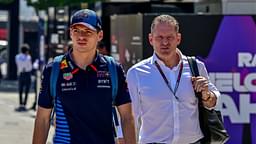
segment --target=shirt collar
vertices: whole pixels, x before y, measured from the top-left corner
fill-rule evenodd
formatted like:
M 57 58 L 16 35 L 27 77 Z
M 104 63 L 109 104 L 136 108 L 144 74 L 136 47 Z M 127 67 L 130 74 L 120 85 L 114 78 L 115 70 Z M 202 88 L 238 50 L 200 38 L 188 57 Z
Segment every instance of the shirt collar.
M 68 51 L 65 55 L 68 65 L 71 70 L 73 70 L 79 67 L 75 64 L 75 63 L 71 55 L 72 51 L 71 49 L 70 51 Z M 100 55 L 97 51 L 96 53 L 96 56 L 93 62 L 87 66 L 89 66 L 92 67 L 94 71 L 97 71 L 97 68 L 96 66 L 99 62 L 100 64 L 100 58 L 101 60 Z
M 66 54 L 67 59 L 68 59 L 74 63 L 74 61 L 71 55 L 71 54 L 73 50 L 71 48 Z M 99 55 L 100 55 L 98 51 L 96 51 L 96 56 L 93 62 L 92 63 L 92 64 L 98 61 L 99 61 L 100 57 Z
M 176 52 L 178 53 L 179 57 L 179 63 L 175 66 L 171 69 L 173 70 L 178 70 L 182 62 L 182 61 L 184 58 L 185 57 L 179 49 L 177 47 Z M 156 60 L 158 64 L 162 66 L 165 66 L 166 68 L 166 66 L 163 61 L 158 58 L 155 52 L 154 52 L 151 60 L 151 64 L 154 64 Z

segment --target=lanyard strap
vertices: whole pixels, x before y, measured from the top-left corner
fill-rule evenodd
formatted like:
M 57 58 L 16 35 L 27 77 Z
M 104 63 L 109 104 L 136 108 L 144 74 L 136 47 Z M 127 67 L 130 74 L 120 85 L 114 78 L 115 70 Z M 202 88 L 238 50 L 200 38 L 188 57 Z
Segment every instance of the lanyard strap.
M 178 78 L 177 78 L 174 90 L 173 91 L 167 79 L 160 66 L 157 62 L 156 60 L 155 63 L 155 64 L 157 68 L 165 82 L 170 91 L 171 91 L 177 100 L 178 100 L 178 96 L 177 98 L 176 94 L 181 78 L 181 76 L 183 68 L 183 63 L 182 61 L 180 67 L 179 71 Z

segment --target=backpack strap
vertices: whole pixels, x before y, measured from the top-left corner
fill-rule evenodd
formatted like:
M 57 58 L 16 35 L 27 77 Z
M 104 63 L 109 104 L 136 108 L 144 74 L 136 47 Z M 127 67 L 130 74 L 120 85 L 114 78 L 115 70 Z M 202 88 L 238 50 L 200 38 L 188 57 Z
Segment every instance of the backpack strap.
M 57 81 L 60 69 L 60 63 L 64 56 L 65 55 L 61 55 L 57 56 L 54 58 L 51 72 L 50 79 L 50 93 L 52 97 L 53 101 L 53 105 L 54 105 L 51 115 L 51 121 L 53 122 L 55 107 L 56 90 Z
M 112 89 L 112 101 L 113 105 L 115 103 L 115 99 L 117 95 L 118 87 L 118 79 L 116 66 L 114 58 L 109 56 L 104 56 L 107 61 L 108 65 L 108 67 L 111 79 Z
M 119 138 L 123 137 L 123 135 L 121 125 L 120 125 L 118 116 L 116 108 L 114 105 L 115 103 L 115 99 L 117 95 L 118 89 L 118 77 L 115 61 L 113 57 L 108 56 L 104 56 L 104 57 L 106 60 L 108 64 L 108 67 L 111 79 L 112 89 L 112 105 L 113 103 L 112 107 L 113 123 L 113 132 L 115 137 Z
M 64 56 L 65 55 L 58 55 L 60 56 L 56 56 L 53 61 L 52 69 L 50 79 L 50 93 L 53 98 L 54 100 L 56 96 L 56 86 L 59 73 L 60 69 L 60 63 L 62 59 Z

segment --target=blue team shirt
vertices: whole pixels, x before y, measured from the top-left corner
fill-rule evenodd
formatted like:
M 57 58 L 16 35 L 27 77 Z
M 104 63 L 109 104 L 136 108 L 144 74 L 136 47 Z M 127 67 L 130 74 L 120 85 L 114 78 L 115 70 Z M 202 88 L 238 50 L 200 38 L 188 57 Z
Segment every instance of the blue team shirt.
M 107 62 L 101 54 L 97 54 L 95 59 L 92 64 L 88 65 L 85 70 L 79 68 L 72 60 L 68 52 L 63 58 L 60 64 L 60 71 L 58 77 L 56 88 L 57 96 L 55 101 L 56 105 L 56 128 L 55 132 L 54 143 L 90 144 L 113 144 L 114 140 L 112 128 L 112 95 L 111 80 Z M 53 103 L 52 96 L 50 96 L 50 76 L 52 67 L 52 63 L 45 66 L 42 78 L 42 85 L 39 96 L 38 105 L 45 108 L 53 108 Z M 120 64 L 117 64 L 118 82 L 118 92 L 115 101 L 115 105 L 117 106 L 131 102 L 126 83 L 123 69 Z

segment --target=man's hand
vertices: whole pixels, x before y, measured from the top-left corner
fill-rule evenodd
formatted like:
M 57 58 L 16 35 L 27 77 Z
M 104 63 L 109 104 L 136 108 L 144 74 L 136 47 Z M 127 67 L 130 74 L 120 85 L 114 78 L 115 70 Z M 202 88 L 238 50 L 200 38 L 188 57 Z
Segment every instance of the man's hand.
M 196 92 L 208 91 L 208 81 L 205 77 L 199 76 L 197 77 L 192 77 L 192 81 L 193 87 Z
M 208 87 L 208 83 L 209 83 L 207 79 L 205 77 L 199 76 L 197 77 L 192 77 L 192 81 L 193 87 L 196 92 L 201 92 L 202 94 L 202 99 L 203 105 L 209 108 L 214 107 L 216 105 L 216 101 L 217 99 L 214 93 L 210 91 L 209 91 Z
M 131 103 L 126 103 L 128 104 L 124 104 L 117 107 L 121 118 L 121 125 L 123 130 L 123 134 L 125 142 L 125 144 L 136 144 L 136 138 L 135 129 L 134 118 L 132 112 L 132 108 Z

